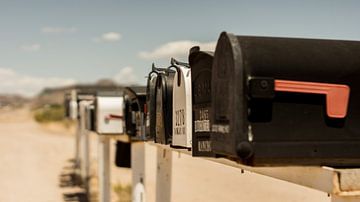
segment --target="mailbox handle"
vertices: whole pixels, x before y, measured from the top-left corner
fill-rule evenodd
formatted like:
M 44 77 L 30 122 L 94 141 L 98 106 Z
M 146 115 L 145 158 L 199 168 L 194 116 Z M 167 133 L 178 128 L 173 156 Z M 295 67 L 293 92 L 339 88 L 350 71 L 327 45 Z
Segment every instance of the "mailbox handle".
M 157 68 L 153 62 L 152 64 L 152 69 L 150 73 L 149 74 L 149 75 L 153 73 L 159 74 L 157 73 L 162 72 L 166 71 L 166 68 Z
M 190 68 L 189 64 L 184 62 L 177 61 L 176 59 L 172 58 L 171 59 L 171 63 L 170 61 L 171 65 L 180 65 L 185 67 Z
M 169 68 L 175 68 L 177 73 L 177 85 L 180 86 L 181 82 L 181 74 L 180 76 L 181 72 L 181 71 L 179 67 L 175 65 L 172 65 L 167 68 L 171 69 Z
M 350 88 L 348 85 L 338 84 L 321 83 L 315 82 L 289 81 L 291 80 L 274 80 L 274 87 L 275 91 L 303 93 L 322 94 L 326 95 L 326 105 L 327 115 L 332 118 L 343 118 L 347 115 L 347 111 L 350 93 Z
M 105 119 L 109 121 L 110 120 L 122 120 L 125 118 L 123 116 L 119 115 L 110 114 L 106 116 Z
M 180 76 L 181 71 L 179 67 L 177 66 L 179 65 L 189 68 L 190 68 L 189 64 L 188 63 L 180 62 L 173 58 L 172 57 L 170 63 L 172 64 L 168 67 L 169 69 L 173 67 L 175 68 L 178 74 L 177 79 L 177 85 L 180 86 L 181 82 L 181 74 Z

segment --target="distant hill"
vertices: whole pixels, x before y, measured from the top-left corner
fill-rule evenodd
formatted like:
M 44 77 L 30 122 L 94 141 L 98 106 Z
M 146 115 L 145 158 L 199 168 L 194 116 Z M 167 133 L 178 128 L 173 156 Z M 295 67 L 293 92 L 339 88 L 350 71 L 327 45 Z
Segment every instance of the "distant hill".
M 24 96 L 13 94 L 0 94 L 0 108 L 11 107 L 11 108 L 15 108 L 23 106 L 23 105 L 28 103 L 32 100 L 31 99 L 23 97 Z

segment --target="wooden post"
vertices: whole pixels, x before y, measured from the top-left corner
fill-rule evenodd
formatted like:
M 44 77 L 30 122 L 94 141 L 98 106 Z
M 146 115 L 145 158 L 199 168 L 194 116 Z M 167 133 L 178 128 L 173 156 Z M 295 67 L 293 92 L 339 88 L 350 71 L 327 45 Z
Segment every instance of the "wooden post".
M 81 131 L 80 120 L 77 120 L 76 128 L 75 141 L 75 160 L 74 158 L 75 165 L 74 165 L 76 170 L 78 170 L 80 167 L 80 141 Z
M 90 163 L 89 138 L 89 132 L 86 128 L 86 115 L 85 110 L 86 112 L 86 106 L 90 104 L 92 102 L 86 101 L 81 101 L 80 104 L 80 121 L 79 119 L 80 125 L 80 145 L 79 143 L 80 149 L 80 172 L 83 184 L 87 194 L 91 193 L 90 192 L 89 187 L 90 167 Z
M 159 202 L 167 202 L 171 201 L 172 176 L 172 151 L 166 150 L 167 149 L 158 148 L 157 151 L 157 162 L 156 183 L 156 201 Z
M 99 135 L 98 138 L 98 162 L 99 192 L 99 202 L 110 202 L 110 195 L 111 191 L 110 180 L 110 138 L 105 136 Z

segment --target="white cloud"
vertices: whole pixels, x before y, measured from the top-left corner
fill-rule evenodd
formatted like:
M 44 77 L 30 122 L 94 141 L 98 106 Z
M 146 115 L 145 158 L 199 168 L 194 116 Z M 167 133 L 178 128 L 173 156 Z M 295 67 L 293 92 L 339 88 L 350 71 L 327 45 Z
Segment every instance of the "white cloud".
M 41 30 L 42 33 L 51 34 L 57 34 L 70 33 L 74 33 L 78 31 L 77 28 L 73 27 L 43 27 Z
M 19 94 L 27 96 L 31 96 L 35 95 L 40 92 L 43 88 L 48 87 L 54 87 L 75 84 L 75 79 L 70 79 L 55 77 L 39 77 L 28 75 L 24 75 L 20 74 L 9 68 L 0 68 L 0 79 L 1 83 L 0 88 L 0 93 Z
M 93 39 L 94 42 L 114 42 L 119 41 L 122 37 L 123 36 L 119 33 L 115 32 L 106 32 L 108 33 L 104 33 L 99 37 Z
M 122 68 L 118 73 L 114 75 L 113 80 L 118 83 L 120 84 L 127 85 L 138 84 L 138 79 L 134 70 L 132 67 L 127 66 L 127 67 Z
M 183 40 L 179 41 L 175 41 L 164 44 L 156 48 L 151 51 L 143 51 L 139 53 L 139 57 L 143 58 L 144 59 L 156 59 L 163 58 L 176 57 L 180 57 L 188 54 L 189 53 L 189 49 L 194 46 L 200 46 L 201 50 L 210 51 L 211 51 L 215 50 L 216 42 L 209 42 L 203 43 L 195 41 L 186 40 Z
M 20 46 L 20 50 L 28 52 L 35 52 L 40 50 L 41 46 L 40 44 L 35 43 L 33 44 L 27 44 Z
M 113 32 L 107 32 L 109 33 L 105 33 L 102 35 L 102 39 L 105 41 L 117 41 L 121 39 L 121 35 L 119 33 Z

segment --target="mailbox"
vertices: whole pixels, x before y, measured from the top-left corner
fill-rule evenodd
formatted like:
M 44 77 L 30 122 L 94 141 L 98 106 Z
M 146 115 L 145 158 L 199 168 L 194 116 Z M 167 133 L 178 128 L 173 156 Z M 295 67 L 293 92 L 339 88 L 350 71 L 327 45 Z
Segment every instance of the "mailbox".
M 123 112 L 124 104 L 122 92 L 118 91 L 114 91 L 112 92 L 98 92 L 95 102 L 95 110 L 96 128 L 96 132 L 101 135 L 117 135 L 124 134 L 123 127 L 124 129 Z
M 210 126 L 211 102 L 211 80 L 212 70 L 213 56 L 213 52 L 200 51 L 199 47 L 194 47 L 190 50 L 189 59 L 189 64 L 191 68 L 192 88 L 192 96 L 193 118 L 192 150 L 192 156 L 213 156 L 210 139 L 211 130 Z
M 161 71 L 165 71 L 165 69 L 156 68 L 153 63 L 152 67 L 152 71 L 148 74 L 147 80 L 146 93 L 146 106 L 147 110 L 146 111 L 145 132 L 147 137 L 153 137 L 156 133 L 156 88 L 158 76 L 158 72 Z
M 244 36 L 237 36 L 227 33 L 222 33 L 218 41 L 213 62 L 212 87 L 212 114 L 211 118 L 212 129 L 211 140 L 213 151 L 217 154 L 239 158 L 242 162 L 251 165 L 317 165 L 340 166 L 360 166 L 360 112 L 359 108 L 360 98 L 360 42 L 354 41 L 326 40 Z
M 95 132 L 96 131 L 95 124 L 95 108 L 93 103 L 88 105 L 85 108 L 85 115 L 86 119 L 85 117 L 85 127 L 87 130 Z
M 83 92 L 79 91 L 81 92 L 77 92 L 76 97 L 76 103 L 77 109 L 76 107 L 78 118 L 80 118 L 80 102 L 83 101 L 93 101 L 95 100 L 95 96 L 94 93 L 88 92 Z
M 170 69 L 158 69 L 156 82 L 155 93 L 156 98 L 155 99 L 156 103 L 155 110 L 155 136 L 154 141 L 157 143 L 166 144 L 170 144 L 172 139 L 172 100 L 173 92 L 172 94 L 173 87 L 173 83 L 175 71 Z
M 65 94 L 65 116 L 72 120 L 76 120 L 78 117 L 78 109 L 77 94 L 76 90 L 72 90 L 70 93 Z
M 172 130 L 172 146 L 177 147 L 191 148 L 192 128 L 192 105 L 191 82 L 191 70 L 189 65 L 185 63 L 181 63 L 172 58 L 171 63 L 171 68 L 176 69 L 173 81 L 173 88 L 172 95 L 173 93 L 172 112 L 172 119 L 173 125 Z
M 71 94 L 69 93 L 65 93 L 64 96 L 64 115 L 66 118 L 70 118 L 71 117 L 70 114 L 70 108 Z
M 125 119 L 125 130 L 127 134 L 133 137 L 133 139 L 141 140 L 145 140 L 149 139 L 145 136 L 145 128 L 146 104 L 146 87 L 138 86 L 134 87 L 126 87 L 124 90 L 124 99 L 125 109 L 124 113 Z

